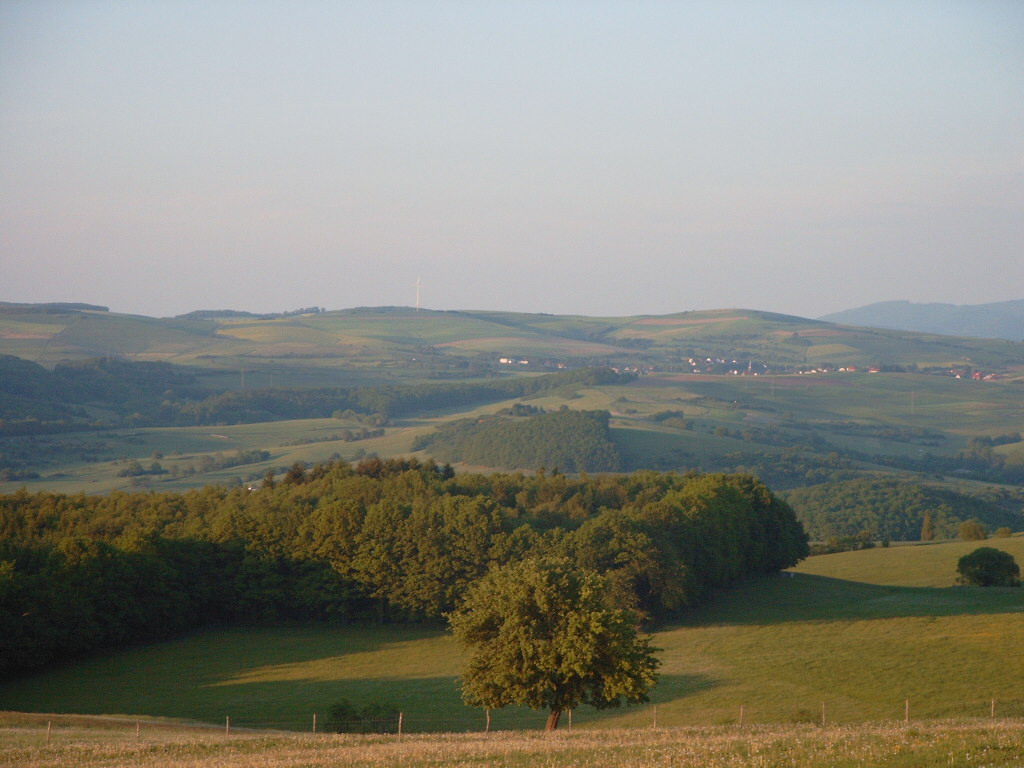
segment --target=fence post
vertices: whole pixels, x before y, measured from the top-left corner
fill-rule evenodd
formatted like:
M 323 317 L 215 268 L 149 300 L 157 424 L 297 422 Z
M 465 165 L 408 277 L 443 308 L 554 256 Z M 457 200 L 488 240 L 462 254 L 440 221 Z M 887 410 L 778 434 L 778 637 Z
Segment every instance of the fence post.
M 568 713 L 568 729 L 571 733 L 573 724 L 573 710 L 569 708 Z
M 653 705 L 653 728 L 657 728 L 657 704 Z
M 489 733 L 491 725 L 491 711 L 488 707 L 486 710 L 486 716 L 485 733 Z
M 991 701 L 991 704 L 990 717 L 994 719 L 995 717 L 995 710 L 996 706 L 995 699 L 994 696 Z
M 315 712 L 313 715 L 313 733 L 315 734 L 317 731 L 317 715 Z
M 140 721 L 136 719 L 136 741 L 140 740 Z
M 230 733 L 230 715 L 226 716 L 225 733 L 228 734 Z
M 909 705 L 909 699 L 905 699 L 905 723 L 909 724 L 909 712 L 910 714 Z
M 51 740 L 52 721 L 48 721 L 47 728 L 47 734 L 46 743 L 49 744 Z
M 398 719 L 398 735 L 401 736 L 403 732 L 403 725 L 404 713 L 400 712 Z
M 825 726 L 827 721 L 826 716 L 826 703 L 822 701 L 822 724 L 823 728 Z
M 740 705 L 739 718 L 739 724 L 742 728 L 744 721 L 744 705 Z

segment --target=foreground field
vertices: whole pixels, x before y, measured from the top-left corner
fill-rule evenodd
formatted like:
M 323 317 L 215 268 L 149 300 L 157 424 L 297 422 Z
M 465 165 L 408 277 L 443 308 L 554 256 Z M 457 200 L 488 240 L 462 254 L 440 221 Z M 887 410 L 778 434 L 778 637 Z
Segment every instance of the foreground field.
M 0 765 L 41 768 L 75 765 L 84 768 L 187 768 L 216 765 L 220 768 L 305 766 L 309 768 L 343 765 L 352 768 L 445 766 L 451 768 L 486 765 L 496 768 L 558 768 L 585 765 L 589 768 L 740 768 L 770 766 L 830 767 L 879 766 L 894 768 L 929 768 L 941 766 L 1019 766 L 1024 749 L 1024 723 L 1004 720 L 942 721 L 848 727 L 776 726 L 648 729 L 561 732 L 552 735 L 515 733 L 396 736 L 351 736 L 198 732 L 151 726 L 118 728 L 95 723 L 90 728 L 69 721 L 48 731 L 45 721 L 0 727 Z
M 741 584 L 678 625 L 662 628 L 653 635 L 663 667 L 650 705 L 602 712 L 582 709 L 574 715 L 578 728 L 720 725 L 820 721 L 823 705 L 829 722 L 850 723 L 903 719 L 909 702 L 911 718 L 989 717 L 1024 717 L 1019 681 L 1024 678 L 1024 589 L 923 588 L 859 583 L 809 574 L 782 575 Z M 314 714 L 322 716 L 342 698 L 361 706 L 374 702 L 388 702 L 404 713 L 406 731 L 475 731 L 483 728 L 484 714 L 461 704 L 457 683 L 463 654 L 449 635 L 437 627 L 312 625 L 308 626 L 209 630 L 162 644 L 134 648 L 0 683 L 0 710 L 164 716 L 224 725 L 226 716 L 237 726 L 308 731 Z M 521 709 L 492 713 L 495 730 L 541 728 L 545 714 Z M 918 551 L 929 555 L 947 546 L 954 563 L 956 544 L 892 549 L 911 560 Z M 905 571 L 891 567 L 894 580 Z M 811 559 L 827 565 L 829 556 Z

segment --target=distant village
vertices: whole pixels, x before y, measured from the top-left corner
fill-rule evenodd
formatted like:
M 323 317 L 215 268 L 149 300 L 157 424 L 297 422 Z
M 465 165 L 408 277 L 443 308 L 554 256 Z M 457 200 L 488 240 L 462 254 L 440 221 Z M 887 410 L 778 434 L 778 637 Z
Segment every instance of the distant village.
M 921 369 L 914 367 L 907 369 L 901 366 L 872 366 L 864 368 L 853 365 L 840 366 L 826 365 L 802 368 L 793 368 L 782 366 L 770 369 L 766 363 L 749 360 L 745 363 L 734 359 L 708 357 L 703 359 L 690 357 L 680 366 L 657 366 L 646 364 L 610 366 L 615 372 L 639 375 L 648 375 L 658 372 L 683 372 L 708 375 L 760 376 L 771 373 L 781 375 L 788 374 L 809 375 L 839 373 L 861 373 L 876 374 L 886 372 L 910 372 L 946 376 L 958 379 L 969 379 L 977 381 L 991 381 L 1003 378 L 1002 374 L 995 372 L 987 372 L 967 367 L 963 368 Z M 513 357 L 502 357 L 497 361 L 501 367 L 515 367 L 538 370 L 565 370 L 571 367 L 568 363 L 549 360 L 533 363 L 528 359 Z

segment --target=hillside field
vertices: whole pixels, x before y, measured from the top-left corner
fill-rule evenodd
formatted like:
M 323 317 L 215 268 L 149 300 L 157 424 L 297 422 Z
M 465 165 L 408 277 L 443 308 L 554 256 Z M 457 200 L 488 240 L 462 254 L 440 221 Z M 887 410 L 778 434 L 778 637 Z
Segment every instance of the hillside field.
M 953 587 L 957 576 L 956 565 L 959 558 L 982 546 L 999 549 L 1010 553 L 1019 564 L 1024 562 L 1024 535 L 1008 538 L 991 537 L 983 541 L 951 541 L 928 543 L 916 543 L 906 546 L 880 547 L 852 552 L 844 552 L 809 558 L 791 570 L 797 573 L 878 585 L 891 584 L 912 587 Z
M 814 557 L 794 573 L 754 580 L 729 591 L 677 624 L 656 629 L 653 640 L 664 666 L 650 705 L 602 712 L 582 710 L 575 713 L 576 728 L 664 726 L 711 726 L 732 723 L 782 723 L 820 720 L 823 706 L 828 722 L 849 723 L 902 719 L 908 701 L 913 718 L 980 717 L 990 715 L 994 700 L 997 716 L 1024 716 L 1019 680 L 1024 676 L 1024 590 L 903 586 L 920 581 L 922 570 L 934 570 L 937 582 L 953 569 L 965 546 L 957 542 Z M 161 716 L 217 724 L 229 715 L 236 726 L 302 730 L 343 698 L 361 706 L 372 702 L 391 703 L 404 713 L 406 731 L 473 731 L 482 728 L 484 713 L 463 707 L 456 687 L 462 654 L 446 631 L 431 627 L 306 625 L 287 627 L 208 630 L 165 643 L 139 647 L 0 683 L 0 710 Z M 840 569 L 852 574 L 860 557 L 862 572 L 879 574 L 878 555 L 890 556 L 887 585 L 844 580 L 808 572 Z M 525 711 L 493 712 L 494 729 L 542 727 L 544 714 Z M 1017 538 L 1002 541 L 1018 550 L 1022 540 Z

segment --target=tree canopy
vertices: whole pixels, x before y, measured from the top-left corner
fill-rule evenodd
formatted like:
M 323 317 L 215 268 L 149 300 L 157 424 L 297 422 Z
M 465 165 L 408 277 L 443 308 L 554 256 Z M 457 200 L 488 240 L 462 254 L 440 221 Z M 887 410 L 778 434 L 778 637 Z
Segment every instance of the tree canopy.
M 370 459 L 353 466 L 345 462 L 294 468 L 258 489 L 209 487 L 183 493 L 113 493 L 103 496 L 20 492 L 0 497 L 0 674 L 16 673 L 74 655 L 169 636 L 203 624 L 287 620 L 437 621 L 459 607 L 472 586 L 492 569 L 531 558 L 566 557 L 579 569 L 606 573 L 605 598 L 645 620 L 665 619 L 739 579 L 790 567 L 808 554 L 807 538 L 790 508 L 757 480 L 748 476 L 654 473 L 570 477 L 561 473 L 457 475 L 428 461 Z
M 609 432 L 609 412 L 603 411 L 565 410 L 510 419 L 498 417 L 465 419 L 443 427 L 434 434 L 422 437 L 414 444 L 417 449 L 425 448 L 440 461 L 523 468 L 552 467 L 569 472 L 604 472 L 621 470 L 622 460 Z
M 567 558 L 531 558 L 493 570 L 473 586 L 459 610 L 449 615 L 449 622 L 458 641 L 475 649 L 462 675 L 463 698 L 468 705 L 489 708 L 522 705 L 549 711 L 546 729 L 557 728 L 561 713 L 583 704 L 601 708 L 644 702 L 656 681 L 657 659 L 648 639 L 637 636 L 635 616 L 628 610 L 614 607 L 607 598 L 606 581 L 594 571 L 579 569 Z

